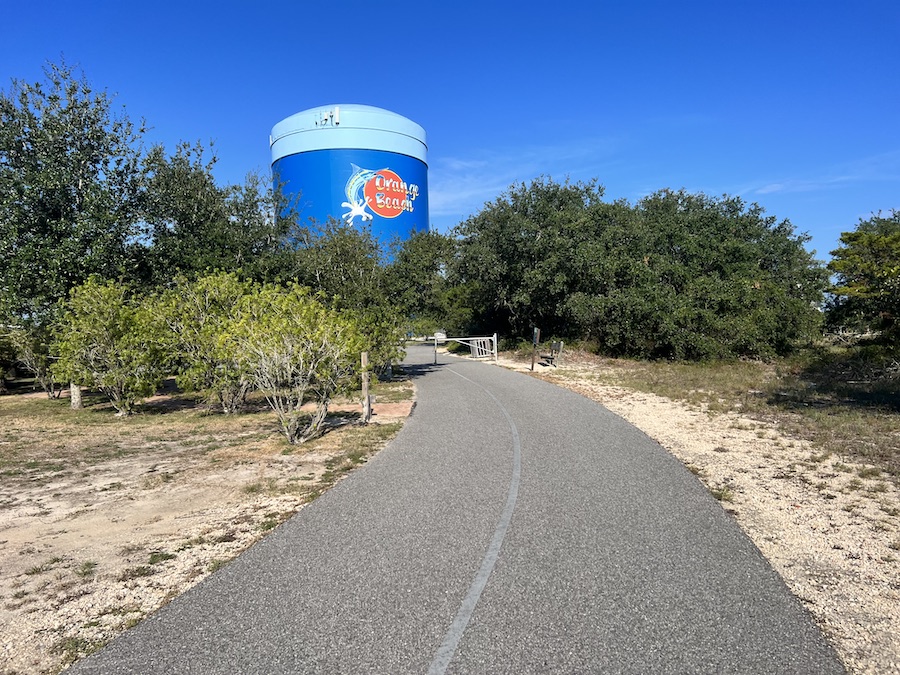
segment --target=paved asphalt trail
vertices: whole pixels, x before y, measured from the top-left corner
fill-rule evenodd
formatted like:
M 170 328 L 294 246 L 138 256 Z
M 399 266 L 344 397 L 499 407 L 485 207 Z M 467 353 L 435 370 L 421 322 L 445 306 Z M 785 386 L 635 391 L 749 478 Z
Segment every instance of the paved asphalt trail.
M 77 673 L 730 673 L 840 673 L 844 670 L 812 621 L 748 539 L 694 477 L 656 443 L 594 402 L 527 376 L 484 364 L 441 356 L 442 365 L 433 366 L 431 348 L 412 347 L 407 358 L 419 389 L 415 411 L 396 439 L 368 463 L 221 570 L 68 672 Z

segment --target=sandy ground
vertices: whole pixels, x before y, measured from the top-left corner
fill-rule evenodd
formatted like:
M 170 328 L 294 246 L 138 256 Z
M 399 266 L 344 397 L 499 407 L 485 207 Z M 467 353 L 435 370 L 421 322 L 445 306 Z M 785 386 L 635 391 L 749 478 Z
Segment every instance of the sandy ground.
M 597 383 L 598 364 L 565 362 L 560 369 L 538 364 L 534 374 L 596 400 L 655 439 L 697 475 L 733 516 L 820 625 L 851 673 L 900 673 L 900 490 L 878 478 L 862 478 L 870 467 L 818 456 L 805 442 L 785 436 L 777 427 L 734 414 L 715 414 L 656 396 Z M 531 364 L 501 358 L 503 367 L 529 372 Z
M 5 478 L 0 487 L 0 674 L 55 673 L 76 658 L 94 650 L 220 567 L 304 505 L 303 490 L 291 490 L 292 485 L 315 486 L 335 456 L 326 434 L 311 452 L 300 448 L 284 455 L 281 441 L 199 453 L 172 443 L 159 443 L 142 454 L 92 464 L 88 469 L 54 474 L 50 482 L 39 472 L 30 474 L 26 482 Z M 375 404 L 373 422 L 385 424 L 406 420 L 414 402 Z
M 227 449 L 198 459 L 182 452 L 158 450 L 144 457 L 108 461 L 54 483 L 0 485 L 0 674 L 56 672 L 77 655 L 96 648 L 205 577 L 303 505 L 300 497 L 264 488 L 299 481 L 316 481 L 325 469 L 328 452 L 283 455 L 262 450 L 241 454 Z M 876 478 L 859 478 L 865 467 L 819 457 L 802 442 L 785 436 L 778 429 L 735 414 L 714 414 L 655 396 L 598 384 L 594 364 L 565 364 L 561 369 L 538 366 L 537 375 L 592 398 L 640 428 L 684 462 L 714 492 L 813 615 L 852 673 L 900 673 L 900 495 L 892 485 Z M 376 404 L 376 421 L 387 422 L 405 418 L 412 404 Z M 529 365 L 502 358 L 501 366 L 526 371 Z

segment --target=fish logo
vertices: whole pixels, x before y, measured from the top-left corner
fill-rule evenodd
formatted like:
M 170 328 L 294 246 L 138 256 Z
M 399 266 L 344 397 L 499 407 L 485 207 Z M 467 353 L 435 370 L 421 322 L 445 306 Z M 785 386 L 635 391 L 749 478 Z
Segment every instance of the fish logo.
M 342 202 L 342 207 L 349 209 L 342 217 L 349 224 L 353 224 L 354 217 L 359 216 L 363 222 L 373 219 L 373 215 L 366 211 L 368 197 L 364 197 L 360 194 L 368 181 L 374 176 L 376 172 L 371 170 L 363 169 L 356 165 L 351 163 L 351 167 L 353 171 L 345 187 L 345 194 L 348 201 Z
M 349 210 L 341 216 L 347 224 L 353 224 L 354 219 L 359 216 L 363 222 L 372 220 L 375 215 L 387 218 L 395 218 L 405 212 L 413 212 L 414 202 L 419 193 L 419 185 L 406 183 L 397 173 L 387 168 L 380 169 L 375 171 L 361 168 L 351 163 L 352 173 L 345 187 L 346 201 L 341 205 Z

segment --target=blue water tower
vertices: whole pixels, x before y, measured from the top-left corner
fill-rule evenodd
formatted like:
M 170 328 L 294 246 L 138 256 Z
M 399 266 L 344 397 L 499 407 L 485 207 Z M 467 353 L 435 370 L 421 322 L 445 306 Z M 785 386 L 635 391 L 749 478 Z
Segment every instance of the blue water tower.
M 370 225 L 375 236 L 384 243 L 396 236 L 406 240 L 414 231 L 428 231 L 427 147 L 424 128 L 395 113 L 375 107 L 355 104 L 340 104 L 309 109 L 290 116 L 274 126 L 270 137 L 273 177 L 276 187 L 290 200 L 303 222 L 311 218 L 322 224 L 331 217 L 353 225 Z

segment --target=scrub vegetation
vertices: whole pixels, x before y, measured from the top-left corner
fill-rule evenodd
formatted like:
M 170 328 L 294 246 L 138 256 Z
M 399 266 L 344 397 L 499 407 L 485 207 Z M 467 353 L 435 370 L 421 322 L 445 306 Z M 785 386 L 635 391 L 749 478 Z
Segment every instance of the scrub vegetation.
M 0 98 L 0 332 L 0 371 L 29 375 L 53 400 L 63 388 L 102 392 L 121 415 L 129 415 L 172 374 L 183 392 L 195 392 L 227 414 L 239 411 L 252 391 L 262 392 L 291 444 L 317 436 L 332 398 L 361 382 L 360 352 L 367 351 L 375 373 L 386 372 L 400 355 L 403 338 L 442 329 L 456 334 L 499 333 L 510 346 L 531 337 L 533 328 L 599 355 L 667 364 L 679 384 L 698 378 L 720 378 L 719 366 L 738 382 L 764 365 L 778 370 L 780 389 L 769 397 L 782 408 L 815 411 L 823 429 L 832 425 L 836 411 L 888 415 L 896 413 L 900 354 L 897 317 L 900 294 L 900 213 L 876 214 L 845 234 L 827 267 L 805 248 L 809 238 L 757 206 L 726 195 L 715 197 L 664 188 L 636 202 L 606 201 L 599 182 L 558 183 L 547 177 L 513 186 L 446 235 L 426 231 L 387 246 L 364 228 L 308 221 L 257 175 L 238 185 L 219 186 L 212 175 L 216 159 L 210 148 L 182 143 L 173 150 L 143 146 L 144 127 L 113 108 L 111 95 L 92 86 L 69 64 L 48 64 L 43 83 L 15 82 Z

